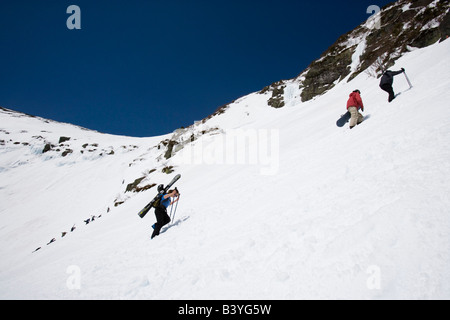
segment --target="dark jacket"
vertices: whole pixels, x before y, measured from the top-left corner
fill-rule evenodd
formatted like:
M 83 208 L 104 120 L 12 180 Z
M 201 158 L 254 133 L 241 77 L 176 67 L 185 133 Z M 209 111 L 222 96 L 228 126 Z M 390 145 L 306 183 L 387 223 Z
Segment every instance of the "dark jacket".
M 387 70 L 383 75 L 380 82 L 380 87 L 381 87 L 388 84 L 388 85 L 392 86 L 393 82 L 393 77 L 404 72 L 401 70 L 396 72 L 388 70 Z

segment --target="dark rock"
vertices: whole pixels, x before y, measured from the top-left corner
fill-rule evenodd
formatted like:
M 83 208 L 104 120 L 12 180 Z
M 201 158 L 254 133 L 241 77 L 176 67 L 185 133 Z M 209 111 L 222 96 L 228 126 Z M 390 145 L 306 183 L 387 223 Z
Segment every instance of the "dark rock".
M 41 153 L 45 153 L 51 150 L 53 146 L 49 143 L 47 143 L 44 147 L 43 152 Z
M 72 138 L 68 137 L 61 136 L 59 140 L 59 144 L 63 143 L 64 142 L 68 141 Z

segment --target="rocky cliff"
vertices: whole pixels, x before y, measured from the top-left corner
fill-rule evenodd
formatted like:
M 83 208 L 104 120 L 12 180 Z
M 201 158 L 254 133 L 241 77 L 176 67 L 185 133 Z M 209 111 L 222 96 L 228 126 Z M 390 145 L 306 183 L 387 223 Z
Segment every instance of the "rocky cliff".
M 353 30 L 342 36 L 322 54 L 320 58 L 311 63 L 300 75 L 290 81 L 297 81 L 301 92 L 301 100 L 304 102 L 324 93 L 334 87 L 337 82 L 344 81 L 349 81 L 365 70 L 370 76 L 379 77 L 383 71 L 393 65 L 395 61 L 408 51 L 428 46 L 438 41 L 442 41 L 450 36 L 450 4 L 448 0 L 400 0 L 384 7 L 365 22 Z M 285 81 L 280 81 L 262 89 L 261 94 L 272 92 L 271 96 L 268 100 L 268 105 L 277 108 L 284 106 L 284 89 Z

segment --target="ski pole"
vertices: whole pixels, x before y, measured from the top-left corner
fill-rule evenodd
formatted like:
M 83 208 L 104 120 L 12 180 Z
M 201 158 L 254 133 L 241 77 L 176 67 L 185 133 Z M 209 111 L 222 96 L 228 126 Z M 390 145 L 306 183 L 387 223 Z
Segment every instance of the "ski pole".
M 174 205 L 173 207 L 173 204 L 174 202 L 171 203 L 171 208 L 169 216 L 170 219 L 172 219 L 172 214 Z M 177 188 L 174 189 L 178 192 Z M 178 198 L 178 197 L 179 196 L 175 197 Z
M 173 207 L 174 207 L 172 203 L 170 212 L 169 216 L 172 221 L 172 215 Z
M 410 87 L 410 89 L 413 87 L 405 71 L 403 72 L 408 83 Z
M 178 195 L 178 198 L 176 199 L 178 199 L 176 204 L 173 217 L 172 222 L 173 224 L 173 220 L 174 221 L 177 209 L 180 197 L 180 195 Z
M 172 216 L 173 208 L 174 206 L 172 202 L 171 207 L 171 208 L 169 216 L 172 221 Z

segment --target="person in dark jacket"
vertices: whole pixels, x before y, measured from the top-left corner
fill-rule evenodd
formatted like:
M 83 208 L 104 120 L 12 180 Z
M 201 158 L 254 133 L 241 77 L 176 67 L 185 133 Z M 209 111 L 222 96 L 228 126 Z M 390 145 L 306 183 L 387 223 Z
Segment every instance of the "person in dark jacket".
M 162 227 L 170 222 L 170 218 L 167 212 L 167 207 L 178 201 L 179 191 L 175 188 L 174 190 L 170 190 L 167 194 L 163 194 L 161 197 L 159 206 L 155 208 L 155 213 L 157 221 L 153 226 L 154 230 L 151 239 L 152 239 L 156 236 L 158 236 Z M 177 198 L 173 200 L 172 198 Z
M 380 84 L 380 88 L 388 93 L 389 95 L 388 101 L 390 102 L 396 98 L 392 85 L 393 85 L 393 77 L 404 72 L 406 70 L 403 68 L 399 71 L 395 71 L 387 70 L 383 75 L 381 78 Z

